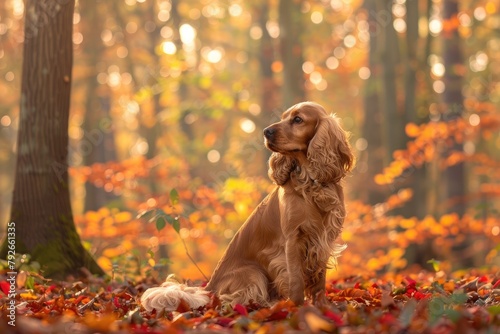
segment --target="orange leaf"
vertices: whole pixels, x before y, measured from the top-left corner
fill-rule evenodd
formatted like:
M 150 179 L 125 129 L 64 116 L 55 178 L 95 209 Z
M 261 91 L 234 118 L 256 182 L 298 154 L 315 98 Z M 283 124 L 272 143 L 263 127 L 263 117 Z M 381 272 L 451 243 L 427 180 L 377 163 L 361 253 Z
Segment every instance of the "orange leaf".
M 420 134 L 420 130 L 419 126 L 413 123 L 408 123 L 407 125 L 406 123 L 405 131 L 407 135 L 411 138 L 415 138 L 416 137 Z
M 440 221 L 441 225 L 445 226 L 449 226 L 454 224 L 458 221 L 458 217 L 457 214 L 453 213 L 451 214 L 447 214 L 442 216 Z
M 411 229 L 410 230 L 406 230 L 404 233 L 404 235 L 408 240 L 412 241 L 416 239 L 418 234 L 417 233 L 415 230 Z
M 121 212 L 114 215 L 114 219 L 116 223 L 123 223 L 131 220 L 132 218 L 132 216 L 130 212 Z
M 38 298 L 39 297 L 34 294 L 30 292 L 25 292 L 27 293 L 20 293 L 20 297 L 23 299 L 28 300 L 37 300 Z
M 388 256 L 392 259 L 398 259 L 404 255 L 404 250 L 400 248 L 394 248 L 389 251 Z
M 390 183 L 390 179 L 384 175 L 382 174 L 376 174 L 374 178 L 375 183 L 379 185 L 382 185 Z

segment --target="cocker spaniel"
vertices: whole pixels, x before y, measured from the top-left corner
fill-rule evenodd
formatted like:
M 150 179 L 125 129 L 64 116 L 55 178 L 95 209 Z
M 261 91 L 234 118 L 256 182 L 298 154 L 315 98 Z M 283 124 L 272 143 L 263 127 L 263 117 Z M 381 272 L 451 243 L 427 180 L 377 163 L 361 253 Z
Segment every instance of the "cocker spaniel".
M 340 183 L 353 166 L 354 160 L 346 132 L 341 128 L 336 117 L 328 114 L 321 105 L 311 102 L 303 102 L 293 106 L 283 113 L 281 121 L 271 125 L 264 130 L 265 146 L 273 152 L 269 162 L 269 176 L 277 186 L 257 207 L 233 238 L 205 288 L 193 288 L 167 280 L 161 287 L 148 289 L 142 296 L 142 305 L 149 311 L 153 309 L 175 310 L 182 298 L 192 309 L 202 306 L 209 302 L 207 294 L 211 292 L 217 295 L 220 299 L 233 305 L 253 302 L 262 305 L 268 305 L 277 299 L 289 298 L 297 305 L 304 303 L 304 297 L 312 299 L 315 304 L 325 303 L 325 275 L 330 263 L 346 246 L 334 243 L 342 229 L 345 213 L 343 190 Z

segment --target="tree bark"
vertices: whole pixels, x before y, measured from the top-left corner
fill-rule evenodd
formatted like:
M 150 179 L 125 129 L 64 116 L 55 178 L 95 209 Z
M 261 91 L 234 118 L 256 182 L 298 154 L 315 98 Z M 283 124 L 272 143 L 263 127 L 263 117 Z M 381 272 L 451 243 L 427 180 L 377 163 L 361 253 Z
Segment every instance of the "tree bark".
M 445 90 L 442 96 L 446 110 L 443 116 L 445 121 L 451 121 L 463 116 L 463 98 L 462 94 L 463 76 L 459 70 L 464 61 L 461 46 L 461 42 L 458 30 L 458 26 L 454 26 L 448 31 L 443 33 L 443 59 L 446 70 L 443 80 L 445 85 Z M 465 172 L 463 162 L 455 165 L 448 167 L 445 173 L 447 186 L 446 187 L 445 198 L 447 202 L 446 212 L 454 212 L 462 216 L 465 212 L 465 205 L 463 201 L 465 197 Z M 446 0 L 443 4 L 443 20 L 450 22 L 458 16 L 458 1 L 454 0 Z M 455 143 L 449 151 L 463 151 L 462 144 Z
M 85 250 L 76 231 L 72 215 L 68 182 L 68 127 L 73 47 L 72 42 L 72 23 L 75 1 L 46 1 L 26 0 L 25 36 L 21 93 L 20 120 L 17 150 L 17 163 L 11 215 L 11 222 L 15 223 L 16 253 L 30 253 L 33 260 L 41 264 L 45 276 L 63 279 L 68 275 L 79 275 L 81 267 L 85 267 L 93 273 L 102 275 L 103 271 Z M 4 258 L 8 252 L 4 241 L 0 255 Z
M 116 160 L 116 153 L 114 134 L 111 128 L 103 127 L 102 124 L 108 123 L 111 118 L 110 114 L 111 104 L 110 97 L 106 88 L 104 88 L 105 94 L 100 90 L 97 80 L 97 73 L 92 71 L 86 79 L 87 97 L 85 101 L 85 117 L 83 125 L 84 135 L 81 152 L 83 159 L 83 164 L 87 166 L 97 163 L 102 163 Z M 99 19 L 103 12 L 100 7 L 104 4 L 94 1 L 87 0 L 79 3 L 80 12 L 82 16 L 82 32 L 84 37 L 82 46 L 88 68 L 94 68 L 98 61 L 103 58 L 103 44 L 100 36 L 103 28 L 102 20 Z M 90 182 L 86 182 L 85 187 L 85 194 L 84 211 L 97 210 L 103 206 L 118 199 L 112 192 L 106 192 L 103 187 L 98 187 Z
M 362 133 L 368 144 L 367 149 L 361 153 L 357 166 L 364 166 L 365 171 L 362 175 L 360 182 L 361 188 L 367 190 L 359 194 L 362 200 L 372 205 L 383 202 L 387 194 L 387 188 L 377 185 L 374 181 L 375 175 L 381 172 L 383 168 L 384 154 L 384 149 L 382 145 L 382 115 L 379 105 L 382 92 L 381 74 L 381 57 L 379 47 L 379 41 L 383 28 L 380 23 L 376 20 L 376 7 L 374 1 L 366 0 L 363 6 L 368 14 L 368 21 L 370 32 L 368 63 L 371 75 L 367 80 L 364 92 L 364 120 L 362 128 Z
M 279 121 L 281 116 L 282 110 L 279 106 L 279 102 L 280 90 L 272 69 L 272 65 L 276 58 L 278 52 L 274 42 L 269 33 L 266 26 L 269 19 L 270 6 L 268 1 L 263 1 L 256 9 L 259 26 L 262 31 L 262 35 L 259 46 L 259 58 L 261 87 L 262 87 L 260 102 L 261 110 L 258 120 L 259 129 L 263 129 L 272 123 Z M 272 152 L 268 150 L 264 150 L 266 161 L 270 158 Z M 263 166 L 262 173 L 264 176 L 267 172 L 267 164 Z
M 443 31 L 443 58 L 444 66 L 446 70 L 443 79 L 445 85 L 445 89 L 442 98 L 445 108 L 443 116 L 444 121 L 452 121 L 462 117 L 464 111 L 462 90 L 463 84 L 463 75 L 460 69 L 464 64 L 464 59 L 461 47 L 461 41 L 458 30 L 458 26 L 449 23 L 450 29 L 447 31 Z M 444 173 L 446 185 L 444 196 L 444 210 L 448 213 L 455 213 L 462 217 L 466 210 L 466 186 L 465 167 L 464 163 L 459 163 L 447 168 Z M 472 241 L 467 235 L 462 242 L 456 242 L 453 248 L 456 257 L 455 264 L 461 268 L 474 266 L 474 252 L 469 251 Z M 459 13 L 458 0 L 445 0 L 443 4 L 443 21 L 450 23 L 454 21 Z M 455 143 L 444 152 L 444 158 L 453 152 L 463 152 L 463 145 L 460 143 Z
M 152 96 L 149 102 L 151 110 L 149 117 L 154 118 L 153 123 L 145 122 L 141 122 L 141 132 L 148 145 L 148 149 L 145 155 L 148 160 L 152 159 L 158 154 L 157 143 L 162 131 L 167 131 L 167 129 L 159 123 L 158 116 L 162 107 L 160 101 L 162 88 L 156 78 L 153 78 L 154 82 L 151 84 Z M 155 28 L 153 32 L 148 33 L 149 39 L 149 52 L 151 56 L 152 68 L 157 72 L 160 68 L 160 59 L 156 52 L 157 47 L 161 38 L 160 33 L 160 29 L 157 25 L 156 19 L 157 15 L 155 1 L 151 1 L 148 6 L 145 17 L 150 21 L 155 23 Z M 161 189 L 156 178 L 157 168 L 153 167 L 150 171 L 148 180 L 148 184 L 151 194 L 154 195 L 161 193 Z M 175 0 L 171 6 L 176 8 Z M 142 107 L 141 112 L 146 111 Z
M 384 97 L 380 105 L 383 115 L 384 122 L 383 126 L 384 140 L 384 145 L 387 149 L 386 160 L 387 165 L 392 159 L 392 153 L 396 150 L 401 149 L 405 147 L 406 138 L 404 130 L 406 122 L 404 112 L 398 109 L 397 101 L 396 78 L 396 71 L 399 60 L 399 49 L 398 36 L 394 28 L 392 15 L 388 15 L 386 24 L 384 26 L 380 41 L 381 42 L 380 49 L 382 53 L 382 72 Z M 377 6 L 380 14 L 386 12 L 391 13 L 392 0 L 379 0 Z
M 405 89 L 404 113 L 406 122 L 420 123 L 417 113 L 416 91 L 417 79 L 416 75 L 418 66 L 418 51 L 419 35 L 418 31 L 419 9 L 418 1 L 408 1 L 406 4 L 407 11 L 406 20 L 407 25 L 406 38 L 406 58 L 405 81 L 404 85 Z M 406 217 L 410 217 L 414 216 L 420 219 L 426 215 L 426 202 L 425 198 L 426 190 L 425 186 L 426 180 L 425 165 L 419 168 L 413 167 L 407 172 L 408 183 L 403 185 L 413 190 L 413 198 L 402 208 L 401 213 Z M 409 139 L 405 134 L 405 145 Z
M 423 61 L 419 64 L 418 52 L 419 38 L 418 28 L 419 12 L 419 5 L 418 1 L 406 1 L 406 21 L 407 25 L 406 38 L 406 47 L 405 92 L 405 112 L 407 122 L 412 122 L 418 124 L 422 122 L 417 115 L 417 107 L 416 90 L 417 82 L 416 71 L 419 65 L 428 69 L 427 64 L 428 55 L 426 49 L 423 53 Z M 421 220 L 428 213 L 426 205 L 427 181 L 427 170 L 425 164 L 419 168 L 413 167 L 407 172 L 408 181 L 404 186 L 413 190 L 413 197 L 402 209 L 402 214 L 406 217 L 416 217 Z M 431 265 L 426 261 L 439 256 L 433 248 L 433 239 L 426 239 L 423 244 L 412 243 L 407 247 L 405 257 L 409 264 L 417 264 L 423 268 L 432 270 Z M 428 37 L 424 42 L 430 41 Z
M 280 45 L 280 50 L 283 67 L 283 105 L 287 108 L 296 103 L 304 101 L 306 97 L 304 86 L 304 77 L 302 67 L 304 61 L 303 57 L 302 34 L 304 27 L 301 20 L 303 15 L 301 11 L 302 0 L 281 0 L 279 4 Z
M 260 39 L 259 52 L 259 59 L 262 88 L 263 86 L 261 101 L 262 115 L 266 118 L 262 120 L 266 123 L 259 125 L 267 126 L 269 122 L 269 118 L 277 112 L 278 104 L 278 96 L 279 88 L 274 77 L 274 73 L 272 69 L 272 63 L 276 60 L 274 43 L 266 27 L 269 17 L 269 3 L 264 0 L 258 9 L 259 21 L 259 26 L 262 31 L 262 38 Z

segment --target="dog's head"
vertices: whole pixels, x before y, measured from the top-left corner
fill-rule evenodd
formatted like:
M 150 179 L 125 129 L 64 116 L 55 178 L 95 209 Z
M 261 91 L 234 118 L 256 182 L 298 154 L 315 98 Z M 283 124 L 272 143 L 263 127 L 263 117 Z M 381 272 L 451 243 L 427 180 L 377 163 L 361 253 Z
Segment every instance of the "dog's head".
M 265 144 L 267 148 L 274 152 L 269 162 L 269 176 L 279 185 L 285 184 L 289 178 L 290 172 L 306 158 L 308 172 L 313 179 L 321 183 L 339 182 L 353 166 L 354 160 L 346 132 L 340 127 L 337 116 L 329 115 L 321 105 L 311 102 L 302 102 L 291 107 L 283 113 L 281 121 L 271 125 L 264 130 Z

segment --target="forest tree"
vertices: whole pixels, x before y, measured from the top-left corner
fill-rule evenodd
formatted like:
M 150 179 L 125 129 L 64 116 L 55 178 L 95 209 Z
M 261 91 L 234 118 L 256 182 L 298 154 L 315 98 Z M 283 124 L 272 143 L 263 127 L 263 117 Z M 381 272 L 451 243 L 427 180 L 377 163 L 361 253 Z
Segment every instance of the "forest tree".
M 75 1 L 67 1 L 63 4 L 56 0 L 41 2 L 31 0 L 26 2 L 25 33 L 23 56 L 20 119 L 17 147 L 17 164 L 10 221 L 15 224 L 15 250 L 17 254 L 30 254 L 33 260 L 39 262 L 46 277 L 64 278 L 69 275 L 81 275 L 80 269 L 86 267 L 91 273 L 104 274 L 101 269 L 83 247 L 74 224 L 70 201 L 67 160 L 68 156 L 68 127 L 73 54 L 72 35 L 72 23 Z M 3 259 L 7 254 L 7 242 L 3 243 L 0 254 Z

